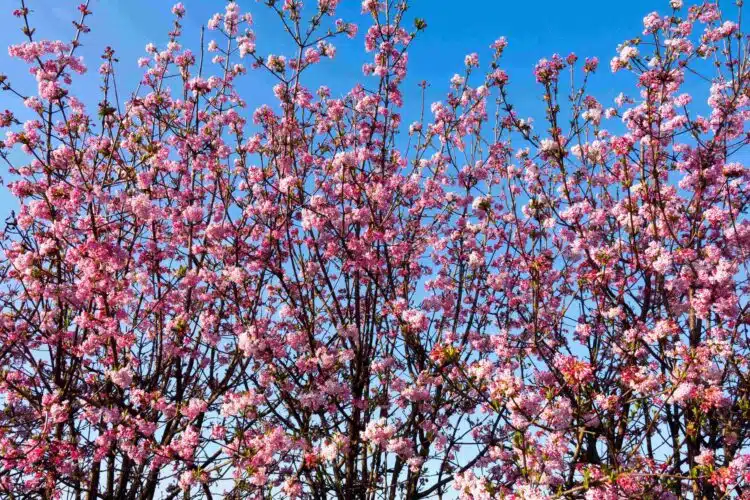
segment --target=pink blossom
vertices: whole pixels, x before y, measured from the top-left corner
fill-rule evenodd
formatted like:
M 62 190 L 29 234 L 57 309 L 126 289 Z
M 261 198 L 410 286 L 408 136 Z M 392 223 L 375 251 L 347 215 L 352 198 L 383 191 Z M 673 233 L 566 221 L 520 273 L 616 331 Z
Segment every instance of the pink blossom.
M 118 386 L 122 388 L 128 388 L 132 383 L 133 377 L 132 373 L 128 367 L 124 367 L 117 370 L 113 370 L 109 372 L 109 376 L 113 383 Z
M 172 12 L 175 16 L 179 17 L 183 17 L 184 16 L 186 11 L 184 6 L 182 2 L 177 2 L 172 8 Z

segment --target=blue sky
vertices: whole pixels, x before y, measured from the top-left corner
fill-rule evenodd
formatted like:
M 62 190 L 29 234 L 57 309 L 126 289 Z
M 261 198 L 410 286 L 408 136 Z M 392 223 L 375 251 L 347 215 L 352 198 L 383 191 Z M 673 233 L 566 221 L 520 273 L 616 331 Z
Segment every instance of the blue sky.
M 512 98 L 522 116 L 536 116 L 543 111 L 539 88 L 534 82 L 532 71 L 537 60 L 557 52 L 564 56 L 573 51 L 581 58 L 597 55 L 602 63 L 589 89 L 605 106 L 612 105 L 612 98 L 622 90 L 634 93 L 633 76 L 623 73 L 611 75 L 608 64 L 618 43 L 641 34 L 643 17 L 654 9 L 666 14 L 669 10 L 669 0 L 464 0 L 412 0 L 411 15 L 425 19 L 428 25 L 410 50 L 409 77 L 404 85 L 405 99 L 404 120 L 406 124 L 419 117 L 418 81 L 430 81 L 427 103 L 444 98 L 452 74 L 463 71 L 464 55 L 477 51 L 483 64 L 490 60 L 489 46 L 498 36 L 505 36 L 510 42 L 500 65 L 510 74 Z M 89 64 L 89 74 L 78 78 L 77 93 L 95 113 L 99 82 L 96 70 L 100 62 L 99 56 L 107 44 L 114 48 L 120 61 L 117 68 L 120 96 L 125 98 L 136 85 L 142 72 L 136 65 L 137 58 L 145 55 L 144 46 L 151 41 L 163 47 L 173 18 L 170 12 L 172 0 L 92 0 L 93 17 L 88 21 L 93 31 L 84 37 L 82 53 Z M 360 33 L 355 40 L 341 39 L 337 40 L 338 56 L 334 62 L 324 62 L 317 71 L 315 84 L 328 83 L 335 93 L 344 93 L 357 82 L 365 80 L 361 73 L 361 64 L 372 60 L 362 47 L 368 19 L 360 14 L 360 0 L 341 0 L 338 17 L 360 24 Z M 78 0 L 28 0 L 37 37 L 69 40 L 73 32 L 71 21 L 77 17 L 75 10 Z M 255 18 L 259 52 L 281 54 L 290 48 L 283 38 L 279 23 L 263 4 L 254 0 L 238 0 L 242 9 L 251 11 Z M 183 44 L 197 50 L 199 29 L 216 10 L 223 10 L 224 1 L 216 0 L 182 0 L 187 8 Z M 260 72 L 250 72 L 240 83 L 241 94 L 249 102 L 248 116 L 259 104 L 275 102 L 270 88 L 274 80 Z M 20 1 L 6 0 L 0 3 L 0 47 L 21 42 L 20 21 L 10 14 Z M 22 63 L 10 60 L 4 50 L 0 52 L 0 72 L 8 75 L 13 85 L 32 93 L 36 84 Z M 17 204 L 0 186 L 0 224 Z M 21 103 L 0 92 L 0 109 L 18 110 Z M 0 165 L 0 176 L 9 181 L 5 165 Z
M 489 59 L 489 44 L 502 34 L 510 41 L 501 65 L 511 74 L 512 97 L 521 115 L 532 116 L 542 111 L 539 87 L 534 84 L 532 73 L 535 62 L 556 52 L 565 55 L 572 51 L 580 57 L 598 56 L 602 64 L 590 90 L 607 106 L 622 88 L 634 89 L 631 75 L 609 73 L 608 62 L 619 42 L 640 35 L 643 16 L 654 10 L 669 12 L 668 0 L 633 0 L 618 2 L 595 0 L 546 0 L 524 1 L 489 0 L 413 0 L 410 15 L 426 19 L 428 26 L 410 50 L 410 76 L 404 84 L 405 99 L 404 120 L 408 125 L 419 114 L 419 81 L 428 80 L 431 84 L 426 104 L 443 98 L 452 74 L 463 71 L 463 57 L 476 50 L 485 64 Z M 104 46 L 112 45 L 120 61 L 117 68 L 120 96 L 127 96 L 140 77 L 141 71 L 136 64 L 137 58 L 144 55 L 144 46 L 149 42 L 164 45 L 172 20 L 170 0 L 92 0 L 93 17 L 88 21 L 93 31 L 83 38 L 83 54 L 89 65 L 90 73 L 78 79 L 77 93 L 94 111 L 98 96 L 98 76 L 96 72 Z M 363 79 L 360 66 L 372 57 L 363 51 L 363 38 L 369 20 L 361 14 L 360 0 L 342 0 L 337 16 L 360 24 L 360 32 L 355 40 L 339 39 L 337 60 L 321 64 L 310 87 L 327 82 L 335 94 L 344 92 Z M 37 37 L 69 40 L 72 33 L 71 19 L 76 18 L 77 0 L 28 0 Z M 283 53 L 290 48 L 285 41 L 278 21 L 262 3 L 254 0 L 240 0 L 241 9 L 251 11 L 255 19 L 259 53 Z M 199 28 L 216 10 L 223 10 L 224 2 L 216 0 L 184 0 L 187 10 L 183 44 L 197 49 Z M 249 114 L 258 104 L 274 102 L 270 77 L 258 72 L 250 72 L 240 85 L 242 94 L 250 105 Z M 4 2 L 0 15 L 0 46 L 21 42 L 20 21 L 10 14 L 16 0 Z M 22 63 L 10 60 L 4 50 L 0 55 L 0 71 L 8 75 L 13 83 L 24 90 L 33 91 L 36 84 Z M 0 191 L 0 221 L 16 203 Z M 18 110 L 20 103 L 0 92 L 0 109 Z M 1 166 L 0 175 L 8 182 L 6 167 Z
M 446 88 L 448 79 L 457 71 L 461 71 L 465 54 L 476 51 L 489 58 L 488 45 L 499 36 L 506 36 L 510 43 L 503 64 L 517 82 L 529 83 L 535 61 L 556 52 L 564 54 L 574 51 L 580 56 L 597 55 L 605 62 L 614 55 L 615 46 L 624 39 L 639 35 L 643 16 L 652 10 L 669 11 L 668 0 L 632 0 L 618 3 L 598 0 L 540 0 L 520 2 L 501 0 L 468 0 L 457 2 L 446 0 L 412 0 L 411 14 L 427 21 L 428 29 L 422 33 L 410 52 L 410 66 L 413 84 L 422 79 L 430 80 L 434 90 Z M 84 53 L 91 62 L 107 44 L 115 48 L 120 57 L 120 72 L 131 70 L 134 77 L 139 73 L 135 63 L 147 42 L 164 43 L 171 23 L 171 0 L 92 0 L 91 33 L 86 36 Z M 363 36 L 368 19 L 360 13 L 360 0 L 342 0 L 337 17 L 358 22 L 360 30 L 357 40 L 338 43 L 340 57 L 326 68 L 341 81 L 353 82 L 361 78 L 360 67 L 367 57 L 363 52 Z M 37 34 L 47 38 L 69 39 L 77 0 L 28 0 Z M 259 51 L 272 47 L 281 53 L 283 34 L 278 30 L 279 24 L 262 3 L 255 0 L 240 0 L 241 9 L 251 11 L 255 17 Z M 223 2 L 218 0 L 184 0 L 188 13 L 185 23 L 186 46 L 197 45 L 197 29 L 217 10 L 222 10 Z M 6 46 L 21 40 L 18 21 L 10 16 L 10 8 L 4 7 L 0 15 L 4 29 L 0 31 L 0 44 Z M 21 65 L 11 65 L 5 70 L 7 58 L 3 53 L 3 71 L 14 77 Z M 270 88 L 260 88 L 267 96 L 271 96 Z M 523 87 L 516 89 L 519 94 L 528 94 Z

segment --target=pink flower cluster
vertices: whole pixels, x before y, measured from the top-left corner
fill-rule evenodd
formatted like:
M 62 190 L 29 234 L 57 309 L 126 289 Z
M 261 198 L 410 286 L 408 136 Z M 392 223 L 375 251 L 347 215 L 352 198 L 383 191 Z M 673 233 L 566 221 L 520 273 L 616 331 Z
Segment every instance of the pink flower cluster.
M 182 35 L 188 13 L 182 1 L 172 7 L 173 23 L 163 43 L 146 45 L 137 90 L 123 89 L 115 50 L 106 48 L 94 80 L 101 91 L 94 99 L 78 81 L 86 69 L 79 55 L 91 10 L 81 4 L 70 43 L 38 39 L 25 1 L 12 13 L 27 39 L 7 52 L 29 67 L 37 92 L 0 75 L 0 93 L 12 109 L 0 113 L 0 156 L 8 166 L 7 189 L 17 208 L 6 218 L 0 238 L 0 496 L 11 498 L 313 498 L 610 499 L 747 498 L 750 490 L 750 339 L 750 171 L 745 164 L 750 106 L 747 38 L 738 19 L 728 19 L 712 0 L 685 8 L 681 0 L 671 0 L 613 52 L 610 69 L 630 75 L 596 75 L 599 58 L 554 54 L 532 65 L 540 109 L 523 109 L 502 57 L 512 48 L 503 37 L 461 61 L 439 97 L 427 81 L 419 83 L 423 101 L 410 103 L 409 56 L 427 23 L 411 17 L 409 2 L 362 1 L 364 81 L 342 92 L 324 76 L 359 30 L 339 0 L 259 2 L 282 29 L 283 41 L 257 30 L 243 3 L 229 2 L 209 20 L 204 48 Z M 591 83 L 596 77 L 631 86 L 603 97 Z M 268 84 L 269 101 L 251 109 L 246 91 Z

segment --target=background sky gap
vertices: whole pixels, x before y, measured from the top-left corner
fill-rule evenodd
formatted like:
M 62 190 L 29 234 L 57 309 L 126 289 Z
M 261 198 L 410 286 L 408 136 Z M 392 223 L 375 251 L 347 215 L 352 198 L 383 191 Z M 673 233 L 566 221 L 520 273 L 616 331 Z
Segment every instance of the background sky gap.
M 430 82 L 425 105 L 444 99 L 452 75 L 464 72 L 464 55 L 478 51 L 482 70 L 486 69 L 490 59 L 489 45 L 501 35 L 509 41 L 500 66 L 509 73 L 511 98 L 520 116 L 536 118 L 537 133 L 544 134 L 541 88 L 534 80 L 533 67 L 539 59 L 559 52 L 563 57 L 574 51 L 579 57 L 579 69 L 585 57 L 597 56 L 600 60 L 599 70 L 592 78 L 587 92 L 597 98 L 605 108 L 613 105 L 613 99 L 622 90 L 635 93 L 634 76 L 626 72 L 610 74 L 609 62 L 621 42 L 641 35 L 643 16 L 655 10 L 663 14 L 670 12 L 668 0 L 634 0 L 616 3 L 604 0 L 548 0 L 526 1 L 487 0 L 412 0 L 410 15 L 425 19 L 427 26 L 409 50 L 409 76 L 402 87 L 404 94 L 403 129 L 419 117 L 421 104 L 419 81 Z M 105 46 L 114 48 L 119 62 L 116 67 L 117 83 L 121 101 L 128 99 L 144 71 L 137 66 L 137 59 L 146 55 L 144 46 L 152 41 L 161 49 L 166 45 L 174 17 L 170 11 L 172 0 L 91 0 L 93 15 L 87 22 L 93 31 L 83 36 L 81 52 L 89 68 L 88 74 L 75 77 L 73 94 L 84 101 L 93 116 L 100 98 L 98 69 Z M 359 33 L 354 41 L 342 37 L 332 40 L 339 51 L 334 61 L 325 61 L 312 69 L 305 84 L 313 91 L 320 85 L 329 85 L 334 96 L 343 95 L 357 83 L 372 84 L 373 78 L 362 76 L 361 65 L 372 60 L 372 55 L 364 52 L 364 35 L 369 25 L 369 16 L 361 15 L 360 0 L 342 0 L 336 17 L 359 24 Z M 71 21 L 78 18 L 76 7 L 81 0 L 28 0 L 36 38 L 69 40 L 74 32 Z M 239 0 L 240 8 L 254 15 L 258 54 L 289 54 L 292 48 L 275 15 L 259 1 Z M 224 2 L 220 0 L 182 0 L 187 9 L 181 43 L 198 54 L 200 29 L 214 12 L 223 10 Z M 238 80 L 237 90 L 249 105 L 243 115 L 250 120 L 253 110 L 262 104 L 276 104 L 271 87 L 277 81 L 264 71 L 250 71 Z M 10 15 L 21 1 L 1 0 L 0 5 L 0 45 L 6 46 L 24 41 L 20 28 L 22 21 Z M 7 75 L 14 87 L 28 94 L 36 93 L 36 81 L 27 71 L 28 66 L 1 53 L 0 72 Z M 0 224 L 15 207 L 16 200 L 10 197 L 4 187 L 0 187 Z M 0 92 L 0 109 L 19 110 L 19 101 L 8 93 Z M 697 105 L 705 105 L 708 88 L 703 84 L 694 95 Z M 604 122 L 604 126 L 616 133 L 623 129 L 618 119 Z M 734 2 L 720 2 L 728 18 L 734 18 Z M 0 175 L 6 183 L 13 178 L 7 174 L 7 165 L 1 164 Z M 210 75 L 216 69 L 207 63 L 205 72 Z M 249 120 L 247 137 L 255 128 Z M 206 42 L 212 39 L 212 32 L 206 32 Z M 689 82 L 683 90 L 692 92 Z M 23 155 L 16 149 L 17 159 Z M 311 6 L 316 0 L 306 0 Z
M 573 51 L 581 58 L 598 56 L 602 65 L 589 86 L 590 92 L 607 108 L 622 88 L 633 89 L 632 75 L 622 72 L 612 76 L 607 64 L 616 52 L 616 46 L 624 40 L 641 35 L 643 16 L 654 10 L 666 13 L 671 10 L 667 0 L 634 0 L 616 3 L 598 0 L 540 0 L 532 1 L 482 0 L 412 0 L 410 14 L 424 19 L 428 26 L 409 50 L 409 76 L 403 86 L 404 98 L 403 121 L 405 125 L 418 118 L 421 104 L 419 81 L 429 81 L 426 104 L 445 98 L 451 76 L 463 72 L 464 55 L 477 51 L 484 70 L 491 59 L 489 45 L 501 35 L 510 41 L 500 65 L 510 74 L 512 99 L 520 115 L 534 117 L 541 123 L 543 109 L 539 87 L 534 81 L 533 68 L 537 60 L 557 52 L 564 56 Z M 101 61 L 99 57 L 107 45 L 113 47 L 119 60 L 116 70 L 121 100 L 126 99 L 135 88 L 143 72 L 136 60 L 145 55 L 144 46 L 151 41 L 161 48 L 166 44 L 173 17 L 170 11 L 173 2 L 168 0 L 92 0 L 93 17 L 88 19 L 92 31 L 84 36 L 81 52 L 89 68 L 89 73 L 76 79 L 74 92 L 94 115 L 99 97 L 97 69 Z M 369 24 L 369 16 L 362 15 L 359 0 L 342 0 L 336 16 L 359 24 L 360 30 L 356 40 L 334 39 L 338 52 L 335 61 L 325 61 L 313 69 L 307 82 L 312 91 L 320 84 L 327 84 L 335 95 L 345 94 L 355 83 L 373 81 L 362 76 L 361 64 L 371 61 L 371 54 L 364 53 L 364 34 Z M 36 38 L 70 40 L 73 33 L 72 20 L 78 19 L 77 0 L 28 0 Z M 255 0 L 239 0 L 241 9 L 253 13 L 259 54 L 288 54 L 291 48 L 278 20 L 266 6 Z M 187 9 L 182 44 L 198 53 L 200 28 L 215 11 L 223 10 L 224 2 L 213 0 L 183 0 Z M 250 71 L 238 84 L 239 92 L 248 101 L 247 118 L 260 104 L 277 102 L 272 93 L 272 77 L 262 71 Z M 23 42 L 20 20 L 10 14 L 21 1 L 3 0 L 0 4 L 0 46 Z M 10 59 L 5 52 L 0 56 L 0 71 L 8 76 L 15 87 L 35 94 L 36 84 L 23 62 Z M 0 192 L 0 217 L 4 219 L 16 203 L 4 189 Z M 0 110 L 19 108 L 7 93 L 0 93 Z M 733 2 L 724 2 L 723 8 L 731 15 L 735 9 Z M 6 184 L 10 179 L 3 163 L 0 173 Z M 212 32 L 207 32 L 206 41 L 211 39 Z

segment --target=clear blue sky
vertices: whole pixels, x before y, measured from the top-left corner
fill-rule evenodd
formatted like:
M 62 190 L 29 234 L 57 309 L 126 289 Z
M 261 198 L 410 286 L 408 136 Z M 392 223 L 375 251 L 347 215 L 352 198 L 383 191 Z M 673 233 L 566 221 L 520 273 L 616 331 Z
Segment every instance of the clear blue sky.
M 599 56 L 601 65 L 591 90 L 606 106 L 622 88 L 633 89 L 632 76 L 609 73 L 608 62 L 619 42 L 640 35 L 643 16 L 654 10 L 669 11 L 668 0 L 631 0 L 619 2 L 595 0 L 538 0 L 530 1 L 488 0 L 413 0 L 411 14 L 425 19 L 428 25 L 410 51 L 410 77 L 405 84 L 404 122 L 409 124 L 418 114 L 418 82 L 424 79 L 431 83 L 427 103 L 442 99 L 452 74 L 462 71 L 464 54 L 476 51 L 485 64 L 489 58 L 489 44 L 499 36 L 506 36 L 509 42 L 502 65 L 510 74 L 514 101 L 522 115 L 532 116 L 540 112 L 539 89 L 533 82 L 532 70 L 536 61 L 555 52 L 565 55 L 574 50 L 580 57 Z M 148 42 L 165 44 L 172 19 L 170 0 L 92 0 L 94 14 L 89 23 L 93 31 L 83 38 L 83 53 L 91 71 L 79 80 L 78 93 L 96 112 L 99 56 L 105 46 L 112 45 L 120 61 L 117 70 L 121 98 L 133 89 L 141 73 L 135 62 Z M 360 32 L 355 40 L 339 39 L 337 60 L 320 65 L 312 86 L 326 82 L 337 93 L 342 93 L 362 79 L 361 65 L 372 57 L 363 51 L 363 36 L 369 20 L 360 14 L 360 0 L 342 0 L 337 16 L 360 24 Z M 70 39 L 77 0 L 28 0 L 37 37 Z M 255 19 L 259 53 L 284 53 L 283 33 L 279 29 L 279 20 L 270 15 L 269 9 L 255 0 L 240 0 L 241 9 L 251 11 Z M 185 21 L 184 44 L 195 49 L 198 45 L 198 31 L 214 11 L 223 10 L 224 2 L 216 0 L 184 0 L 188 13 Z M 241 92 L 250 105 L 249 114 L 258 104 L 274 102 L 269 77 L 257 72 L 251 72 L 241 82 Z M 19 21 L 10 14 L 17 0 L 6 0 L 0 12 L 0 46 L 23 41 Z M 22 63 L 10 60 L 4 50 L 0 55 L 0 71 L 8 75 L 16 85 L 31 91 L 36 85 Z M 0 191 L 0 221 L 15 203 Z M 0 109 L 18 110 L 19 104 L 0 92 Z M 0 175 L 8 182 L 6 167 L 1 166 Z
M 463 71 L 464 55 L 478 51 L 482 63 L 487 64 L 490 54 L 489 45 L 501 35 L 510 41 L 501 65 L 510 75 L 512 98 L 522 116 L 538 116 L 543 110 L 539 86 L 535 84 L 532 72 L 537 60 L 557 52 L 564 56 L 573 51 L 580 57 L 597 56 L 602 64 L 589 89 L 605 106 L 612 105 L 612 100 L 622 89 L 634 94 L 633 76 L 624 73 L 610 74 L 609 64 L 618 43 L 641 34 L 643 17 L 654 9 L 666 14 L 670 10 L 668 0 L 412 0 L 411 15 L 425 19 L 428 26 L 410 49 L 409 76 L 404 85 L 405 96 L 404 121 L 405 125 L 419 116 L 419 81 L 426 80 L 431 83 L 427 103 L 443 99 L 453 73 Z M 135 61 L 145 55 L 144 47 L 149 41 L 164 46 L 173 18 L 170 12 L 173 0 L 92 0 L 93 17 L 89 21 L 92 31 L 84 37 L 82 54 L 88 62 L 90 73 L 78 78 L 77 95 L 85 101 L 94 114 L 99 97 L 97 69 L 104 46 L 111 45 L 120 61 L 117 68 L 120 97 L 126 97 L 143 74 Z M 356 82 L 366 80 L 361 74 L 361 64 L 371 60 L 371 55 L 364 52 L 364 33 L 369 25 L 368 18 L 360 14 L 361 0 L 342 0 L 336 16 L 359 23 L 360 32 L 355 40 L 338 39 L 338 59 L 320 65 L 311 86 L 327 83 L 337 95 L 344 93 Z M 76 19 L 78 0 L 28 0 L 37 37 L 69 40 L 73 31 L 71 20 Z M 239 0 L 241 8 L 254 14 L 259 53 L 285 54 L 284 36 L 278 21 L 260 1 Z M 224 2 L 220 0 L 182 0 L 187 9 L 183 43 L 194 50 L 198 48 L 200 26 L 217 10 L 223 10 Z M 274 81 L 263 73 L 251 71 L 240 83 L 241 94 L 249 103 L 248 116 L 259 104 L 276 102 L 270 89 Z M 10 15 L 18 0 L 1 0 L 0 5 L 0 47 L 23 41 L 20 21 Z M 6 73 L 14 84 L 32 93 L 36 85 L 21 62 L 10 61 L 4 49 L 0 54 L 0 73 Z M 16 204 L 0 186 L 0 225 Z M 21 103 L 0 92 L 0 109 L 18 110 Z M 7 183 L 9 179 L 5 165 L 0 165 L 0 174 Z M 733 1 L 723 0 L 724 7 L 734 13 Z

